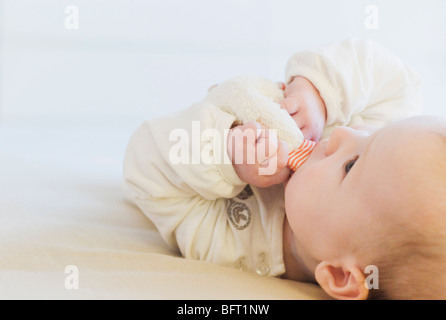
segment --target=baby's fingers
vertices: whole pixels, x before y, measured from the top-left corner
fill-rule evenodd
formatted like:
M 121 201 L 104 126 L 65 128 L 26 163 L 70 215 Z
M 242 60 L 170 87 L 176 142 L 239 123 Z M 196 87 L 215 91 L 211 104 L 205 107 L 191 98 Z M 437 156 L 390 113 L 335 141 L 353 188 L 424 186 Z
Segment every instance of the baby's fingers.
M 271 155 L 262 162 L 261 162 L 259 166 L 259 170 L 258 174 L 264 176 L 276 176 L 286 168 L 288 162 L 288 158 L 289 152 L 288 146 L 283 140 L 277 140 L 278 146 L 275 153 Z M 274 180 L 275 182 L 275 177 Z
M 299 126 L 305 138 L 305 139 L 314 141 L 318 142 L 322 134 L 324 127 L 324 123 L 325 123 L 323 119 L 315 117 L 316 118 L 313 118 L 311 122 L 305 119 L 303 120 L 305 121 L 302 127 L 300 126 Z
M 246 136 L 249 138 L 255 138 L 253 139 L 248 139 L 248 141 L 252 141 L 256 142 L 259 138 L 262 132 L 262 128 L 260 124 L 258 122 L 254 121 L 250 121 L 245 124 L 241 126 L 244 136 Z M 253 134 L 253 136 L 252 137 L 249 135 Z
M 285 83 L 283 82 L 276 82 L 277 87 L 283 91 L 285 91 L 286 87 Z
M 284 109 L 291 115 L 295 114 L 298 110 L 298 100 L 296 97 L 292 96 L 288 96 L 281 101 L 280 106 L 283 110 Z
M 273 130 L 267 129 L 262 129 L 259 137 L 257 141 L 256 151 L 259 164 L 264 164 L 270 158 L 276 155 L 279 146 L 279 142 L 277 136 Z
M 232 161 L 236 164 L 252 164 L 256 163 L 256 153 L 255 153 L 257 141 L 261 133 L 261 129 L 260 124 L 254 121 L 251 121 L 243 125 L 240 125 L 230 130 L 230 134 L 228 136 L 228 153 Z
M 288 162 L 289 152 L 288 144 L 282 140 L 279 140 L 279 146 L 277 152 L 277 165 L 278 169 L 281 169 L 286 167 Z

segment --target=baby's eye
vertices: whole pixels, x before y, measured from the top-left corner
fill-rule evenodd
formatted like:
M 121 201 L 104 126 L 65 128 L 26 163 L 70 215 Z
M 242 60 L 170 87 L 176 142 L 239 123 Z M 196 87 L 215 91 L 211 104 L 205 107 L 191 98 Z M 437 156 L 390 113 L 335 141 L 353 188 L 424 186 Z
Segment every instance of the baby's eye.
M 345 170 L 345 174 L 349 174 L 348 173 L 352 168 L 358 159 L 360 157 L 356 156 L 355 157 L 355 158 L 351 160 L 350 160 L 345 164 L 344 168 Z

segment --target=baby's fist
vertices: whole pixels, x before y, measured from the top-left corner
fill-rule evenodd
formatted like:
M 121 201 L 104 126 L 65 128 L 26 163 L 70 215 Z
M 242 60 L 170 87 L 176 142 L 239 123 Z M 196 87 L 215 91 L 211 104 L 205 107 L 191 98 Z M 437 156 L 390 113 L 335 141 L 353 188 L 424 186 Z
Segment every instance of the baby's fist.
M 267 187 L 284 182 L 289 176 L 291 172 L 286 166 L 288 158 L 288 147 L 284 141 L 279 140 L 273 130 L 262 128 L 260 124 L 254 121 L 232 128 L 228 136 L 228 154 L 232 162 L 234 168 L 241 180 L 258 187 Z
M 303 77 L 297 76 L 286 87 L 284 91 L 284 98 L 281 103 L 281 107 L 287 110 L 287 111 L 295 121 L 306 139 L 318 142 L 321 136 L 325 125 L 326 117 L 326 108 L 324 102 L 315 86 L 307 79 Z

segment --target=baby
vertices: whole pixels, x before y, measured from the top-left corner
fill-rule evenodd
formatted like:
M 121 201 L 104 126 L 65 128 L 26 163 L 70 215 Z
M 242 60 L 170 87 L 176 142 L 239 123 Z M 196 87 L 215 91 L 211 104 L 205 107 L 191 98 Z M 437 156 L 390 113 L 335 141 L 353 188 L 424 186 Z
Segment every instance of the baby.
M 166 242 L 187 258 L 203 260 L 258 273 L 263 276 L 278 276 L 299 281 L 317 282 L 332 297 L 342 299 L 391 298 L 445 298 L 446 275 L 446 160 L 446 123 L 434 118 L 421 117 L 392 121 L 417 114 L 421 107 L 420 81 L 416 75 L 393 54 L 375 43 L 358 39 L 351 39 L 344 42 L 298 53 L 291 58 L 287 66 L 283 105 L 307 138 L 318 142 L 310 156 L 294 174 L 286 166 L 288 152 L 286 144 L 267 130 L 257 130 L 260 125 L 254 121 L 240 126 L 235 125 L 235 118 L 212 104 L 201 102 L 168 117 L 145 122 L 130 139 L 124 165 L 124 176 L 133 200 L 155 225 Z M 240 151 L 247 157 L 267 140 L 273 142 L 267 159 L 253 163 L 233 161 Z M 222 155 L 225 161 L 205 163 L 194 157 L 195 151 Z M 188 163 L 172 161 L 173 149 L 179 143 L 186 147 Z M 273 157 L 278 160 L 276 171 L 268 175 L 259 175 L 259 168 Z M 225 143 L 209 144 L 210 135 L 202 134 L 194 141 L 197 131 L 204 133 L 209 129 L 219 132 Z M 370 265 L 380 273 L 370 290 L 366 280 Z M 237 132 L 253 132 L 256 138 L 244 140 Z M 178 133 L 187 134 L 183 141 Z
M 379 290 L 370 290 L 371 295 L 378 297 L 408 299 L 426 298 L 433 299 L 446 298 L 446 171 L 446 122 L 428 117 L 415 117 L 392 123 L 370 135 L 366 132 L 343 127 L 336 128 L 328 138 L 319 142 L 308 160 L 287 182 L 285 190 L 285 206 L 287 217 L 284 227 L 286 277 L 298 280 L 317 281 L 327 293 L 336 298 L 366 298 L 369 292 L 363 284 L 365 280 L 363 272 L 368 265 L 377 266 L 379 271 Z

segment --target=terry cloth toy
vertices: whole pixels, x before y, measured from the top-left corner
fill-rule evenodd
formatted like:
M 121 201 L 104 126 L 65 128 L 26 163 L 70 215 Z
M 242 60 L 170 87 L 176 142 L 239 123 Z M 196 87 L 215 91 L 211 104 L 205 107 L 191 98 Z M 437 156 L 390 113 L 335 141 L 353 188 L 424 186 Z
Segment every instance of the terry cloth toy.
M 278 101 L 282 100 L 284 97 L 283 91 L 273 82 L 265 78 L 254 76 L 240 76 L 221 83 L 210 91 L 204 101 L 214 104 L 224 111 L 234 115 L 237 119 L 237 124 L 244 124 L 250 121 L 254 120 L 271 129 L 276 129 L 278 138 L 286 142 L 291 152 L 289 153 L 288 166 L 291 170 L 296 171 L 308 158 L 316 143 L 305 139 L 301 131 L 286 110 L 280 108 Z

